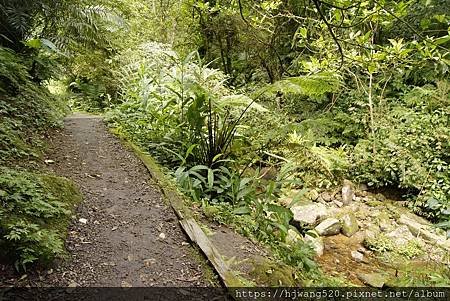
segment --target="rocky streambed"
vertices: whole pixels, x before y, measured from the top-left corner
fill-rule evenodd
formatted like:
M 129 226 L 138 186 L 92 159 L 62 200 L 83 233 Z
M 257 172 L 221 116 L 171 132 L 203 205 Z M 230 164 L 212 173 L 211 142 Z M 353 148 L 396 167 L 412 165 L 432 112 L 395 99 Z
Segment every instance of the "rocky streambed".
M 351 182 L 345 180 L 343 188 L 335 191 L 321 191 L 311 190 L 305 196 L 299 191 L 291 190 L 279 201 L 293 212 L 292 227 L 289 232 L 286 242 L 292 244 L 301 239 L 312 246 L 316 253 L 316 259 L 326 273 L 345 279 L 350 284 L 374 286 L 372 287 L 422 285 L 450 285 L 450 239 L 445 231 L 435 227 L 428 221 L 414 214 L 401 202 L 388 199 L 384 195 L 368 192 L 364 186 L 356 188 Z

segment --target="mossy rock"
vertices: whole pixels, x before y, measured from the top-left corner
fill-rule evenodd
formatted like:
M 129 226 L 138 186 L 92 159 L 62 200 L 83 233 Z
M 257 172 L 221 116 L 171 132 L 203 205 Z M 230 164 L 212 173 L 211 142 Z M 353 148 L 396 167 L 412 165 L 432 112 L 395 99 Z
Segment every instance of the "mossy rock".
M 262 261 L 254 262 L 253 265 L 253 269 L 250 273 L 250 276 L 254 278 L 256 283 L 259 285 L 270 286 L 270 287 L 277 286 L 287 287 L 294 286 L 297 284 L 293 276 L 295 272 L 292 267 L 279 263 L 277 263 L 267 259 L 263 259 Z
M 78 204 L 82 201 L 82 195 L 79 190 L 75 183 L 68 179 L 61 177 L 50 175 L 44 175 L 41 177 L 44 190 L 52 195 L 62 203 L 65 204 L 67 209 L 73 212 Z M 65 240 L 67 233 L 67 228 L 70 222 L 71 216 L 67 215 L 68 216 L 61 216 L 58 218 L 54 218 L 48 221 L 47 228 L 57 231 L 61 239 Z
M 7 259 L 15 260 L 17 269 L 33 262 L 50 263 L 54 258 L 64 256 L 64 242 L 67 236 L 67 229 L 76 205 L 82 200 L 82 196 L 75 184 L 68 179 L 48 174 L 3 168 L 2 173 L 1 185 L 3 189 L 1 198 L 13 204 L 1 212 L 3 216 L 0 220 L 0 255 Z M 15 240 L 3 240 L 3 235 L 8 235 L 11 229 L 21 229 L 15 232 Z M 15 195 L 16 199 L 7 196 Z
M 365 202 L 368 206 L 372 207 L 376 207 L 384 205 L 382 204 L 384 203 L 380 201 L 372 198 L 371 198 Z
M 359 229 L 358 223 L 356 218 L 355 215 L 351 212 L 349 212 L 342 216 L 341 220 L 342 228 L 342 232 L 345 236 L 349 237 L 356 233 Z

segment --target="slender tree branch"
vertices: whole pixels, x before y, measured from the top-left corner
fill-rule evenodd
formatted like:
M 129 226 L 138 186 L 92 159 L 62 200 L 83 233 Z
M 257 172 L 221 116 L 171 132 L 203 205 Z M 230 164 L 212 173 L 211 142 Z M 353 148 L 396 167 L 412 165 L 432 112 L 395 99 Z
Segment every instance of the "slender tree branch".
M 338 69 L 341 69 L 344 63 L 344 55 L 342 47 L 339 42 L 333 30 L 333 29 L 321 10 L 321 4 L 322 2 L 318 0 L 312 0 L 321 18 L 327 27 L 328 30 L 330 34 L 338 48 L 341 58 L 340 63 L 340 65 Z

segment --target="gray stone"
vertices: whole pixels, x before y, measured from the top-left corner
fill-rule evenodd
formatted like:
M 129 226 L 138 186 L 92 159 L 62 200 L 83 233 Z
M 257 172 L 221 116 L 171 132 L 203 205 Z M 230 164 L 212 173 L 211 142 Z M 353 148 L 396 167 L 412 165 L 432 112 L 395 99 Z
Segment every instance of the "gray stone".
M 410 240 L 414 239 L 414 237 L 407 226 L 406 225 L 402 225 L 393 231 L 388 233 L 386 236 L 392 239 L 392 240 L 395 244 L 399 246 L 403 246 L 407 244 Z
M 448 240 L 440 240 L 436 243 L 443 248 L 448 251 L 450 251 L 450 239 L 446 239 Z
M 357 232 L 352 236 L 352 240 L 356 241 L 355 242 L 360 244 L 363 243 L 366 236 L 366 235 L 365 231 L 359 231 Z
M 355 195 L 353 190 L 352 188 L 352 184 L 350 181 L 346 180 L 344 180 L 344 184 L 342 188 L 342 201 L 344 204 L 345 205 L 349 205 L 352 201 Z
M 357 275 L 358 277 L 363 283 L 372 287 L 378 288 L 382 288 L 386 282 L 387 281 L 386 277 L 380 274 L 376 273 L 366 274 L 362 274 L 362 273 Z
M 381 231 L 388 231 L 393 230 L 393 229 L 389 215 L 386 211 L 381 211 L 376 217 L 376 219 L 380 228 Z
M 349 212 L 349 213 L 344 214 L 341 219 L 342 223 L 342 232 L 345 236 L 349 237 L 351 236 L 359 230 L 359 228 L 356 217 L 355 216 L 353 213 Z
M 398 220 L 398 223 L 402 225 L 406 225 L 413 235 L 417 237 L 422 236 L 425 238 L 429 235 L 426 234 L 430 234 L 434 235 L 431 233 L 426 233 L 430 227 L 426 225 L 420 223 L 415 220 L 414 220 L 407 215 L 406 214 L 402 214 Z
M 325 205 L 320 203 L 308 203 L 306 204 L 301 204 L 294 206 L 290 208 L 293 214 L 293 221 L 302 224 L 314 225 L 316 222 L 327 215 L 327 209 Z
M 317 226 L 315 228 L 318 234 L 322 236 L 326 236 L 335 235 L 339 233 L 341 228 L 341 225 L 339 220 L 335 218 L 328 218 L 323 221 Z
M 378 226 L 376 225 L 370 224 L 365 231 L 365 238 L 363 239 L 373 239 L 375 238 L 380 234 L 380 230 Z
M 371 252 L 365 248 L 366 247 L 361 246 L 356 250 L 359 252 L 365 254 Z
M 384 222 L 380 222 L 379 225 L 381 231 L 386 232 L 392 229 L 392 227 L 389 223 L 382 221 Z
M 423 225 L 431 225 L 431 223 L 425 219 L 416 215 L 413 213 L 409 212 L 405 212 L 404 215 L 410 219 L 414 220 L 414 221 Z
M 399 219 L 398 222 L 403 225 L 406 225 L 414 236 L 419 237 L 421 237 L 435 244 L 441 245 L 445 242 L 446 238 L 445 236 L 440 236 L 435 234 L 430 231 L 431 227 L 427 225 L 422 224 L 411 218 L 407 215 L 406 214 L 402 214 Z
M 322 237 L 314 237 L 308 234 L 305 234 L 305 242 L 306 242 L 311 245 L 311 246 L 314 250 L 317 256 L 322 256 L 324 251 L 324 245 Z
M 363 254 L 358 251 L 352 251 L 351 254 L 352 258 L 357 262 L 362 262 L 364 259 L 364 254 Z

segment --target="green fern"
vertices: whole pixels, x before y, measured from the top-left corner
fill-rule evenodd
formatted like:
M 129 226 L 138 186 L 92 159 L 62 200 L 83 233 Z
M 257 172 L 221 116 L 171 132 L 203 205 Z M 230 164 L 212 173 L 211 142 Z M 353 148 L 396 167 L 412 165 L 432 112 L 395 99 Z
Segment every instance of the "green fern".
M 297 77 L 292 77 L 281 80 L 265 87 L 262 91 L 268 93 L 272 93 L 281 92 L 285 94 L 299 94 L 309 96 L 320 96 L 329 93 L 337 92 L 341 84 L 339 76 L 334 73 L 324 72 L 319 74 L 301 76 Z
M 107 46 L 110 45 L 110 41 L 104 31 L 114 31 L 125 26 L 125 22 L 120 16 L 109 9 L 105 6 L 98 4 L 92 5 L 92 1 L 79 0 L 73 1 L 67 1 L 45 0 L 41 1 L 27 0 L 20 1 L 12 0 L 3 0 L 0 4 L 0 28 L 2 28 L 2 32 L 0 32 L 0 46 L 4 46 L 15 50 L 20 51 L 26 47 L 22 42 L 34 38 L 44 38 L 62 50 L 70 51 L 73 44 L 91 47 Z

